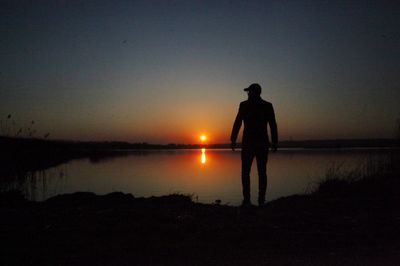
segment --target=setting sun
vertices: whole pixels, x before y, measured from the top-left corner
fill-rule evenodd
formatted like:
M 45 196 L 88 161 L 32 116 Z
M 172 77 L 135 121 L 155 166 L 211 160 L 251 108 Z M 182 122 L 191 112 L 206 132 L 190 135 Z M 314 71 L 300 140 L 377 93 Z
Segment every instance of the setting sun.
M 206 141 L 207 137 L 205 135 L 201 135 L 200 138 L 200 139 L 202 142 Z

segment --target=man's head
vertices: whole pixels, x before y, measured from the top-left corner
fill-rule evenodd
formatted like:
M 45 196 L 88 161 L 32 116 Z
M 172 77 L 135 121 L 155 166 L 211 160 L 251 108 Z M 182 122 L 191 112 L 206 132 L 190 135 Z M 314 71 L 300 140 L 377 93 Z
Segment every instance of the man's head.
M 255 83 L 254 83 L 249 86 L 249 87 L 244 89 L 244 91 L 248 92 L 249 98 L 256 97 L 260 97 L 261 91 L 261 86 L 259 84 Z

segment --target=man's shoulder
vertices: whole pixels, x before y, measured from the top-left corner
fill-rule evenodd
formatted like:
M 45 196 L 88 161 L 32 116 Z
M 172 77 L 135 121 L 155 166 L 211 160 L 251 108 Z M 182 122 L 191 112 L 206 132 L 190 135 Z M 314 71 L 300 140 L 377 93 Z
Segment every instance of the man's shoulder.
M 269 111 L 273 110 L 273 106 L 272 103 L 264 100 L 262 100 L 262 104 L 263 108 L 264 108 Z
M 249 101 L 247 100 L 240 102 L 240 107 L 248 105 Z
M 272 103 L 269 102 L 263 99 L 259 99 L 261 100 L 257 103 L 256 103 L 257 105 L 261 104 L 263 106 L 268 107 L 272 107 Z M 241 102 L 240 101 L 240 106 L 243 107 L 251 105 L 255 105 L 253 104 L 255 103 L 248 100 L 246 100 Z
M 261 99 L 263 105 L 273 106 L 271 105 L 273 104 L 263 99 Z

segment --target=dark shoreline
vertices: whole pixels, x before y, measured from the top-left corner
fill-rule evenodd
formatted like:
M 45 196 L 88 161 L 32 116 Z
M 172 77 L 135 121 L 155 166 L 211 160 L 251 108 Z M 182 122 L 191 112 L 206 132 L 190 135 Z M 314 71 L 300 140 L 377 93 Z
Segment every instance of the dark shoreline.
M 102 196 L 84 192 L 55 196 L 43 202 L 27 201 L 18 191 L 0 194 L 1 231 L 2 265 L 159 265 L 247 265 L 251 263 L 279 265 L 319 265 L 327 263 L 331 265 L 394 265 L 400 261 L 400 197 L 396 190 L 399 185 L 399 178 L 392 178 L 375 187 L 385 189 L 385 193 L 371 193 L 363 189 L 356 195 L 349 191 L 343 194 L 330 195 L 318 193 L 307 195 L 294 195 L 269 202 L 266 206 L 245 208 L 214 204 L 202 204 L 193 202 L 189 196 L 173 195 L 161 197 L 136 198 L 130 194 L 112 193 Z
M 133 153 L 142 152 L 144 153 L 156 150 L 165 151 L 188 149 L 198 149 L 202 147 L 209 149 L 225 149 L 230 148 L 230 144 L 212 144 L 208 145 L 190 144 L 169 144 L 165 145 L 142 143 L 114 142 L 95 142 L 75 141 L 53 140 L 29 138 L 17 138 L 0 136 L 0 178 L 31 171 L 39 171 L 65 163 L 71 160 L 87 158 L 94 162 L 118 156 L 126 156 Z M 320 151 L 338 151 L 345 152 L 349 149 L 381 149 L 385 152 L 397 149 L 397 141 L 393 139 L 372 139 L 368 140 L 322 140 L 316 141 L 312 140 L 302 141 L 283 141 L 278 144 L 282 152 L 291 152 L 290 149 L 303 149 L 307 152 Z
M 61 150 L 102 151 L 109 150 L 166 149 L 196 149 L 204 147 L 212 149 L 230 148 L 230 143 L 200 144 L 181 144 L 177 143 L 163 144 L 155 144 L 143 142 L 139 143 L 135 143 L 120 141 L 80 141 L 58 140 L 53 140 L 34 138 L 24 138 L 0 136 L 0 146 L 6 150 L 49 150 L 53 149 Z M 367 148 L 384 147 L 388 148 L 398 146 L 398 140 L 387 138 L 380 138 L 378 139 L 336 139 L 314 140 L 300 140 L 296 141 L 288 140 L 280 141 L 278 147 L 283 148 L 321 149 L 363 148 Z M 238 143 L 236 147 L 240 148 L 242 144 Z

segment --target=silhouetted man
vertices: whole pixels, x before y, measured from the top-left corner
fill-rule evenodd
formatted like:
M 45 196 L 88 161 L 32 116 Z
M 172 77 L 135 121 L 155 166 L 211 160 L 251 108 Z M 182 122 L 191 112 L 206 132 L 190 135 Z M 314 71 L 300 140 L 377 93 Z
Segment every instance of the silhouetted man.
M 266 101 L 261 98 L 261 86 L 258 84 L 252 84 L 243 90 L 248 92 L 248 100 L 241 102 L 233 127 L 231 137 L 231 146 L 233 151 L 236 146 L 236 140 L 243 120 L 244 128 L 242 142 L 241 161 L 242 159 L 242 174 L 241 172 L 243 195 L 243 206 L 251 205 L 250 196 L 250 173 L 251 167 L 254 157 L 256 158 L 259 181 L 259 188 L 258 201 L 259 205 L 264 205 L 267 183 L 266 163 L 267 165 L 269 147 L 271 146 L 273 152 L 277 151 L 278 134 L 274 111 L 272 104 Z M 272 145 L 270 145 L 267 127 L 268 123 L 270 128 Z

